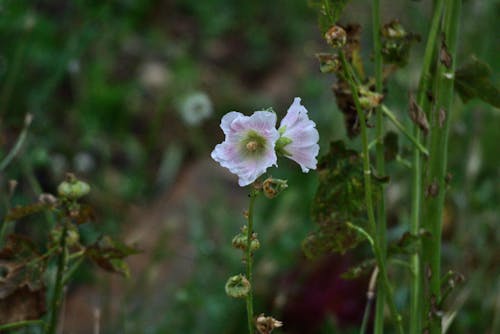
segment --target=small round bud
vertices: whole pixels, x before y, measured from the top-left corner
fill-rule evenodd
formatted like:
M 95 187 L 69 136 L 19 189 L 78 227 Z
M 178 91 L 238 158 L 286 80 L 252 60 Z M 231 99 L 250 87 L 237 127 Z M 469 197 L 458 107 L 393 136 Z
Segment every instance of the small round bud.
M 72 174 L 68 174 L 67 180 L 61 183 L 58 187 L 58 193 L 61 197 L 65 197 L 71 199 L 77 199 L 84 196 L 90 192 L 90 186 L 85 182 L 79 180 Z
M 230 277 L 226 283 L 225 287 L 225 291 L 228 296 L 235 298 L 242 298 L 247 296 L 250 291 L 251 287 L 250 282 L 242 275 L 241 274 Z
M 333 26 L 326 32 L 324 36 L 328 44 L 335 48 L 341 48 L 345 46 L 347 40 L 347 36 L 346 32 L 342 27 L 338 26 Z
M 232 246 L 237 249 L 239 249 L 245 251 L 247 248 L 247 228 L 245 225 L 242 229 L 242 232 L 237 234 L 232 240 Z M 253 233 L 251 238 L 250 245 L 250 250 L 252 253 L 260 248 L 260 243 L 258 239 L 257 238 L 257 234 Z
M 280 193 L 285 190 L 288 186 L 287 184 L 287 180 L 268 178 L 263 183 L 263 191 L 265 196 L 271 199 L 275 197 Z

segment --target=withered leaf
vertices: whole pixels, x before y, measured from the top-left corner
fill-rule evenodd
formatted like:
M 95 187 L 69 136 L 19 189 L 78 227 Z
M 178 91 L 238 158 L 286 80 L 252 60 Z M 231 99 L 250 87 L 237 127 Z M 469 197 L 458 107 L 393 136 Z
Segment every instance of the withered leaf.
M 500 108 L 500 89 L 498 89 L 490 78 L 492 71 L 490 67 L 485 63 L 473 56 L 471 56 L 468 62 L 456 70 L 455 76 L 454 87 L 465 104 L 472 99 L 477 98 L 497 108 Z
M 362 160 L 358 152 L 346 148 L 342 141 L 331 142 L 329 153 L 321 158 L 318 165 L 319 185 L 312 206 L 312 218 L 318 225 L 316 230 L 310 234 L 303 242 L 303 249 L 307 256 L 314 257 L 333 252 L 343 253 L 349 249 L 355 247 L 363 238 L 346 223 L 362 226 L 367 223 L 364 188 L 364 178 Z M 377 197 L 379 188 L 377 181 L 373 179 L 374 199 Z
M 123 243 L 113 239 L 107 236 L 103 236 L 95 243 L 87 248 L 86 255 L 95 263 L 104 270 L 111 272 L 118 273 L 126 277 L 129 277 L 129 270 L 127 265 L 124 260 L 124 259 L 130 255 L 141 253 L 137 248 L 129 246 Z
M 41 212 L 46 209 L 54 208 L 52 204 L 44 202 L 39 202 L 31 204 L 22 206 L 17 206 L 11 209 L 8 213 L 5 218 L 6 221 L 15 221 L 25 217 L 31 215 Z
M 398 154 L 399 149 L 398 140 L 398 136 L 395 132 L 391 131 L 389 131 L 384 137 L 383 141 L 384 147 L 384 157 L 385 161 L 391 161 L 395 160 Z
M 427 117 L 425 113 L 420 107 L 415 100 L 414 96 L 410 94 L 409 114 L 412 121 L 423 131 L 425 135 L 428 133 L 429 129 L 429 123 L 427 119 Z
M 10 235 L 7 240 L 5 247 L 0 252 L 0 324 L 4 324 L 18 321 L 38 319 L 45 311 L 45 289 L 42 279 L 46 266 L 46 261 L 39 253 L 36 247 L 28 238 L 18 235 Z
M 355 279 L 363 275 L 367 275 L 368 274 L 372 271 L 376 264 L 376 260 L 372 258 L 373 259 L 368 259 L 363 261 L 357 265 L 350 268 L 340 276 L 343 278 L 346 279 Z
M 446 68 L 450 69 L 452 65 L 452 59 L 451 55 L 448 50 L 447 46 L 444 40 L 444 38 L 441 43 L 440 54 L 440 61 Z

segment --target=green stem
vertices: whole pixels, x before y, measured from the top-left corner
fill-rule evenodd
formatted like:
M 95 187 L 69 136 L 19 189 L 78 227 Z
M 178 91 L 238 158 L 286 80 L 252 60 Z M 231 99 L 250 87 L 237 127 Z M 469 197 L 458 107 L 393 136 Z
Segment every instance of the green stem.
M 442 323 L 439 310 L 441 306 L 441 237 L 446 185 L 445 178 L 447 164 L 448 136 L 453 95 L 454 71 L 456 60 L 457 39 L 461 4 L 461 0 L 446 0 L 446 4 L 444 16 L 444 43 L 447 47 L 447 51 L 452 60 L 449 69 L 444 63 L 440 61 L 437 68 L 437 84 L 436 111 L 431 118 L 430 158 L 428 164 L 428 175 L 425 180 L 427 188 L 432 185 L 438 194 L 429 194 L 425 200 L 424 213 L 425 226 L 431 233 L 430 238 L 424 239 L 423 248 L 423 256 L 424 265 L 430 276 L 428 300 L 433 302 L 427 303 L 425 312 L 429 317 L 429 330 L 431 334 L 440 334 L 442 330 Z
M 29 126 L 30 126 L 32 120 L 32 116 L 31 114 L 27 114 L 25 118 L 23 130 L 22 131 L 13 147 L 10 151 L 0 163 L 0 171 L 3 171 L 11 162 L 19 152 L 27 136 Z
M 253 216 L 254 206 L 256 195 L 253 190 L 251 190 L 249 207 L 248 214 L 247 238 L 246 257 L 246 276 L 250 284 L 251 288 L 246 298 L 247 317 L 248 323 L 248 328 L 249 334 L 254 334 L 254 326 L 253 303 L 253 291 L 254 287 L 252 277 L 253 255 L 251 249 L 251 243 L 253 232 Z
M 385 260 L 380 245 L 380 241 L 377 234 L 377 227 L 375 219 L 372 195 L 372 191 L 370 163 L 368 148 L 368 140 L 366 126 L 366 121 L 364 112 L 360 105 L 358 91 L 352 76 L 352 71 L 343 51 L 339 50 L 339 56 L 341 60 L 345 78 L 349 84 L 355 105 L 361 129 L 361 135 L 363 151 L 363 166 L 364 176 L 365 196 L 368 218 L 372 235 L 375 236 L 373 248 L 378 267 L 380 272 L 379 277 L 383 284 L 387 302 L 388 302 L 392 317 L 399 334 L 404 333 L 402 325 L 402 317 L 398 312 L 393 297 L 392 289 L 389 283 Z
M 41 320 L 25 320 L 27 321 L 22 321 L 0 325 L 0 330 L 9 330 L 16 329 L 24 327 L 36 325 L 41 326 L 45 325 L 43 324 L 45 323 Z
M 379 0 L 374 0 L 372 4 L 372 17 L 373 25 L 372 30 L 373 34 L 375 69 L 375 78 L 376 92 L 382 94 L 383 88 L 382 67 L 381 38 L 380 34 L 381 30 L 380 17 L 380 5 Z M 377 203 L 376 211 L 377 213 L 377 238 L 379 242 L 382 259 L 385 263 L 387 250 L 386 243 L 386 238 L 387 222 L 385 208 L 385 187 L 382 185 L 382 194 L 380 199 Z M 376 116 L 376 136 L 377 140 L 376 149 L 376 168 L 378 175 L 385 175 L 385 166 L 383 138 L 384 130 L 382 108 L 378 105 L 375 110 Z M 380 334 L 384 332 L 385 289 L 383 284 L 379 281 L 377 285 L 377 293 L 375 314 L 374 334 Z
M 427 40 L 417 95 L 417 103 L 428 116 L 429 102 L 426 97 L 428 91 L 431 86 L 431 69 L 436 52 L 437 38 L 439 31 L 439 27 L 443 9 L 443 0 L 438 0 L 435 6 L 432 20 Z M 423 296 L 420 251 L 412 255 L 410 260 L 413 273 L 410 296 L 410 334 L 418 334 L 422 332 L 422 308 Z M 421 211 L 422 189 L 422 164 L 420 151 L 416 148 L 413 151 L 413 157 L 411 207 L 410 232 L 415 235 L 419 233 L 420 227 Z M 421 131 L 415 124 L 413 130 L 415 140 L 420 143 L 421 137 Z
M 67 229 L 66 222 L 64 222 L 62 231 L 61 236 L 59 241 L 61 254 L 60 254 L 57 265 L 56 279 L 54 287 L 54 292 L 52 297 L 50 310 L 51 310 L 49 325 L 46 330 L 46 334 L 55 334 L 57 330 L 59 312 L 62 302 L 62 297 L 64 284 L 63 280 L 65 268 L 67 264 L 67 258 L 66 239 Z
M 426 156 L 430 155 L 429 154 L 427 149 L 411 134 L 409 132 L 405 127 L 388 108 L 384 105 L 382 105 L 381 108 L 383 114 L 388 117 L 389 120 L 408 138 L 415 146 L 420 152 Z

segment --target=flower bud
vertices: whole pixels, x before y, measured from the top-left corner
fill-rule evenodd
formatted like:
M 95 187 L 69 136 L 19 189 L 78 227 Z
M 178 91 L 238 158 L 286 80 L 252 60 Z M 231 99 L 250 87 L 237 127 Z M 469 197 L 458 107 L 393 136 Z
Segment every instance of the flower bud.
M 58 193 L 61 197 L 65 197 L 69 199 L 77 199 L 84 196 L 89 193 L 90 187 L 87 183 L 79 180 L 72 174 L 67 174 L 67 180 L 61 183 L 58 187 Z
M 287 180 L 268 178 L 263 183 L 263 191 L 265 196 L 271 199 L 275 197 L 280 193 L 285 190 L 288 186 L 287 184 Z
M 320 64 L 320 71 L 323 73 L 336 73 L 340 71 L 341 69 L 341 62 L 337 55 L 333 54 L 325 53 L 319 53 L 315 55 Z
M 248 234 L 246 225 L 242 228 L 242 232 L 238 233 L 232 240 L 232 244 L 234 248 L 243 250 L 244 252 L 247 248 L 247 234 Z M 252 253 L 260 248 L 260 243 L 258 239 L 257 238 L 257 234 L 253 233 L 251 238 L 250 245 L 250 250 Z
M 251 287 L 250 282 L 242 275 L 241 274 L 230 277 L 226 283 L 225 288 L 226 294 L 231 297 L 236 298 L 242 298 L 247 296 L 250 291 Z
M 269 334 L 274 330 L 272 329 L 278 328 L 283 326 L 283 323 L 270 316 L 266 316 L 263 314 L 261 314 L 257 317 L 256 322 L 256 327 L 260 334 Z
M 341 48 L 345 46 L 347 40 L 347 36 L 346 32 L 342 27 L 338 26 L 333 26 L 326 32 L 324 36 L 328 44 L 335 48 Z

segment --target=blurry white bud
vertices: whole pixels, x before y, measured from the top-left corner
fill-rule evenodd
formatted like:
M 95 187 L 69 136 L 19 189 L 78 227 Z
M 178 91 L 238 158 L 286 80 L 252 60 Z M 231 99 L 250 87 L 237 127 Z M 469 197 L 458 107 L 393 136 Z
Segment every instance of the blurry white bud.
M 151 61 L 144 64 L 140 67 L 139 72 L 139 80 L 142 85 L 147 89 L 158 90 L 164 89 L 168 85 L 171 76 L 168 70 L 165 65 L 160 62 Z
M 212 103 L 208 95 L 202 92 L 195 92 L 185 98 L 182 102 L 180 106 L 180 113 L 182 117 L 186 124 L 191 125 L 197 125 L 210 116 L 213 112 L 213 108 Z
M 68 63 L 67 68 L 68 72 L 72 74 L 76 74 L 80 72 L 80 63 L 78 59 L 71 59 Z
M 34 14 L 32 13 L 28 13 L 24 19 L 24 26 L 25 30 L 32 30 L 36 23 L 36 18 Z
M 73 164 L 75 171 L 83 173 L 87 173 L 92 171 L 95 167 L 95 161 L 93 157 L 89 153 L 85 152 L 79 152 L 74 156 L 73 160 Z

